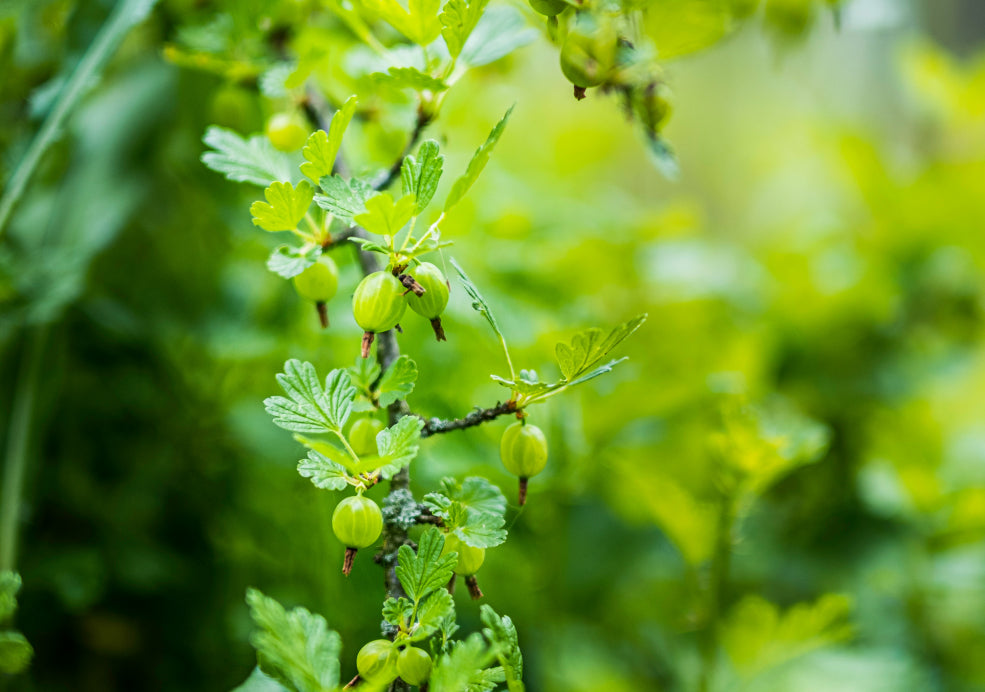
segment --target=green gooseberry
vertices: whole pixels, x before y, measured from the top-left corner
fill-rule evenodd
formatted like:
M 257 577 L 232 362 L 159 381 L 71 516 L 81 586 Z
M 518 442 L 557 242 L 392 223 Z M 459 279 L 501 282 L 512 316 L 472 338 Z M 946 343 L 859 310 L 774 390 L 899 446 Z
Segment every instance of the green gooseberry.
M 430 262 L 422 262 L 421 264 L 408 270 L 407 275 L 411 276 L 424 290 L 423 296 L 412 292 L 407 295 L 407 302 L 411 309 L 418 314 L 430 320 L 437 340 L 442 341 L 446 340 L 440 317 L 448 303 L 449 297 L 449 290 L 447 280 L 439 268 Z
M 368 357 L 370 346 L 376 333 L 387 331 L 396 326 L 406 309 L 407 301 L 403 294 L 406 290 L 401 282 L 389 272 L 380 271 L 368 275 L 358 284 L 353 297 L 353 311 L 356 322 L 365 331 L 362 347 L 362 357 Z
M 409 684 L 419 687 L 426 683 L 430 676 L 432 665 L 431 657 L 422 649 L 412 646 L 408 646 L 399 653 L 397 660 L 397 672 L 400 678 Z
M 368 456 L 377 454 L 378 450 L 376 439 L 377 434 L 385 428 L 384 424 L 375 417 L 363 417 L 357 419 L 350 428 L 348 436 L 348 440 L 351 446 L 358 456 Z
M 548 455 L 548 448 L 546 438 L 539 427 L 518 420 L 505 430 L 501 439 L 500 451 L 503 464 L 508 471 L 519 477 L 520 484 L 519 497 L 519 504 L 524 505 L 526 500 L 527 480 L 541 472 L 545 468 Z
M 392 641 L 384 639 L 378 639 L 369 642 L 362 647 L 357 655 L 356 664 L 360 677 L 370 682 L 378 684 L 388 684 L 397 678 L 397 662 L 399 654 Z
M 265 128 L 265 133 L 275 148 L 284 152 L 293 152 L 302 148 L 307 140 L 309 133 L 307 125 L 303 119 L 296 113 L 282 113 L 275 114 L 268 119 Z
M 335 534 L 346 547 L 346 551 L 343 566 L 343 572 L 346 576 L 351 572 L 354 556 L 358 549 L 370 546 L 379 538 L 383 525 L 382 513 L 378 505 L 372 500 L 361 495 L 344 498 L 335 508 L 332 518 L 332 527 Z

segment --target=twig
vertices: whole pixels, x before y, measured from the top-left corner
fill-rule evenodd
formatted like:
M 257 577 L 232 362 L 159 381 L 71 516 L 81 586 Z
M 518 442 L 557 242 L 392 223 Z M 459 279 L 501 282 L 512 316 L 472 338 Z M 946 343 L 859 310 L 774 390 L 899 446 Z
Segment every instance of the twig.
M 416 124 L 404 149 L 390 168 L 382 178 L 377 182 L 373 186 L 375 190 L 380 191 L 384 190 L 390 186 L 400 174 L 403 162 L 410 153 L 419 140 L 424 130 L 431 121 L 431 117 L 424 112 L 421 108 L 418 108 Z
M 436 418 L 424 419 L 424 426 L 420 435 L 425 438 L 437 434 L 444 433 L 476 426 L 495 419 L 500 416 L 515 413 L 517 409 L 516 401 L 511 400 L 502 403 L 498 403 L 492 407 L 483 409 L 477 408 L 462 418 L 454 419 L 442 419 Z

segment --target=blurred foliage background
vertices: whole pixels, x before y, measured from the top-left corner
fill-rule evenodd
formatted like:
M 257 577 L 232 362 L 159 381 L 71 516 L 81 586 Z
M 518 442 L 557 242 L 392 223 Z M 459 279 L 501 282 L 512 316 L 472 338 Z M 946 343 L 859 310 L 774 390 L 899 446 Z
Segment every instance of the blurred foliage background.
M 985 690 L 985 279 L 985 14 L 977 2 L 854 0 L 833 16 L 817 2 L 803 24 L 784 22 L 797 0 L 773 1 L 739 27 L 716 18 L 716 2 L 653 1 L 676 111 L 666 133 L 682 160 L 680 181 L 665 181 L 616 104 L 598 93 L 577 103 L 557 68 L 556 52 L 543 38 L 462 80 L 427 135 L 442 141 L 448 171 L 460 170 L 502 112 L 516 101 L 514 116 L 477 189 L 443 226 L 452 251 L 496 308 L 519 365 L 553 375 L 553 345 L 584 326 L 611 325 L 647 311 L 651 318 L 623 349 L 631 360 L 612 373 L 531 412 L 550 438 L 552 457 L 504 546 L 490 552 L 480 577 L 488 602 L 517 621 L 531 691 L 691 690 L 699 683 L 722 473 L 715 445 L 736 449 L 752 427 L 797 431 L 780 442 L 810 447 L 807 459 L 791 452 L 740 499 L 730 578 L 720 593 L 713 688 L 760 690 Z M 313 3 L 166 0 L 128 36 L 43 159 L 0 242 L 0 418 L 4 443 L 27 430 L 28 463 L 17 567 L 24 579 L 17 624 L 37 650 L 30 672 L 6 684 L 25 690 L 220 690 L 235 687 L 254 665 L 243 593 L 248 585 L 321 613 L 342 633 L 348 670 L 361 643 L 378 635 L 383 574 L 366 559 L 345 582 L 328 520 L 337 496 L 316 490 L 294 471 L 299 448 L 270 422 L 260 404 L 288 356 L 311 360 L 323 371 L 353 362 L 360 338 L 346 303 L 359 273 L 351 251 L 337 250 L 345 290 L 329 305 L 334 325 L 325 333 L 288 284 L 263 267 L 275 240 L 251 226 L 248 208 L 260 190 L 227 182 L 199 164 L 202 132 L 216 122 L 250 134 L 279 106 L 244 85 L 271 26 L 298 21 Z M 0 180 L 7 181 L 61 84 L 111 9 L 108 0 L 9 0 L 0 10 Z M 497 345 L 460 290 L 453 290 L 445 345 L 432 342 L 427 323 L 409 323 L 399 341 L 422 371 L 409 405 L 425 415 L 458 416 L 505 395 L 487 376 L 502 373 Z M 442 475 L 485 474 L 512 496 L 514 481 L 498 464 L 500 422 L 426 441 L 412 471 L 417 490 L 431 490 Z M 412 103 L 364 111 L 351 139 L 350 164 L 366 172 L 389 165 L 413 124 Z M 359 67 L 333 60 L 331 51 L 316 79 L 333 101 L 367 88 L 352 81 Z M 234 55 L 236 80 L 186 65 L 211 53 Z M 303 26 L 294 46 L 326 36 L 342 45 L 355 41 L 330 22 Z M 27 422 L 13 413 L 26 382 L 35 384 Z M 476 628 L 477 605 L 458 601 L 467 630 Z

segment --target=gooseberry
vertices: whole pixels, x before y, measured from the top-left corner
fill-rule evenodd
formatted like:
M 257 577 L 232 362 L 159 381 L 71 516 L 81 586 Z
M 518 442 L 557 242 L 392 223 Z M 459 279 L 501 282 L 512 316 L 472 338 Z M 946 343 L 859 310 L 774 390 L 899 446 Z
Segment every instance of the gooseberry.
M 383 521 L 381 510 L 374 501 L 361 495 L 344 498 L 336 507 L 333 513 L 332 522 L 333 532 L 346 547 L 346 551 L 343 566 L 343 572 L 346 576 L 351 572 L 354 556 L 358 549 L 370 546 L 378 539 L 382 531 Z
M 389 272 L 379 271 L 364 277 L 357 287 L 353 297 L 353 311 L 356 322 L 364 331 L 361 356 L 368 357 L 370 346 L 376 333 L 387 331 L 397 325 L 406 308 L 407 302 L 403 294 L 405 290 L 400 281 Z
M 377 434 L 384 429 L 384 425 L 381 421 L 374 417 L 363 417 L 356 420 L 350 428 L 348 438 L 350 445 L 357 455 L 362 456 L 376 455 L 378 451 L 376 440 Z
M 537 12 L 548 17 L 556 16 L 569 6 L 564 0 L 529 0 L 530 6 Z
M 447 280 L 439 268 L 430 262 L 422 262 L 421 264 L 407 271 L 407 275 L 411 276 L 424 290 L 423 296 L 412 292 L 407 295 L 407 303 L 413 311 L 431 321 L 432 327 L 438 341 L 446 340 L 440 317 L 448 303 L 449 291 Z
M 277 113 L 268 119 L 265 128 L 265 133 L 275 148 L 285 152 L 293 152 L 299 150 L 306 142 L 309 132 L 306 123 L 297 113 Z
M 328 255 L 321 255 L 315 263 L 293 278 L 294 288 L 302 298 L 315 302 L 318 312 L 322 327 L 328 327 L 328 317 L 326 304 L 336 293 L 338 286 L 338 268 L 334 261 Z
M 588 14 L 579 14 L 575 19 L 566 37 L 560 53 L 560 61 L 561 69 L 566 78 L 581 90 L 602 84 L 614 63 L 617 45 L 617 36 L 610 22 L 597 20 Z
M 399 653 L 396 666 L 399 677 L 409 684 L 416 686 L 421 686 L 426 683 L 431 673 L 432 661 L 429 655 L 422 649 L 412 646 L 408 646 Z
M 519 505 L 525 504 L 528 479 L 540 473 L 545 468 L 548 454 L 547 441 L 541 429 L 536 426 L 519 420 L 505 430 L 501 440 L 500 450 L 502 462 L 508 471 L 519 477 Z
M 369 642 L 362 647 L 357 655 L 356 666 L 361 678 L 373 683 L 388 684 L 397 678 L 397 668 L 398 652 L 392 641 L 384 639 L 377 639 Z

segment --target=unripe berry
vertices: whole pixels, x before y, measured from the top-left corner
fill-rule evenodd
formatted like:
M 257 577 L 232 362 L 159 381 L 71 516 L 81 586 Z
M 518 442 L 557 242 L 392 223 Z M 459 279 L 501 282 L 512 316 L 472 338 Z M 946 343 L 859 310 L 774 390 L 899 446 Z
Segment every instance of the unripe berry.
M 327 327 L 329 322 L 326 304 L 336 293 L 338 286 L 338 268 L 334 261 L 327 255 L 321 255 L 315 263 L 293 278 L 293 282 L 296 292 L 302 297 L 315 303 L 322 327 Z
M 358 285 L 353 296 L 353 311 L 356 322 L 364 331 L 362 356 L 367 358 L 374 333 L 384 332 L 396 326 L 405 311 L 407 302 L 404 296 L 405 289 L 399 280 L 389 272 L 381 271 L 366 276 Z
M 474 575 L 479 569 L 484 561 L 485 553 L 485 549 L 472 547 L 466 544 L 453 534 L 448 534 L 445 539 L 445 542 L 442 554 L 454 552 L 458 552 L 458 561 L 454 569 L 455 574 L 466 576 Z
M 373 501 L 360 495 L 346 497 L 336 507 L 333 513 L 332 522 L 333 532 L 346 547 L 345 559 L 343 565 L 343 572 L 346 576 L 351 572 L 353 560 L 357 549 L 370 546 L 380 537 L 383 524 L 382 514 L 378 505 Z
M 397 672 L 400 678 L 409 684 L 420 687 L 429 679 L 432 666 L 431 658 L 424 650 L 413 646 L 408 646 L 399 653 L 397 660 Z
M 446 278 L 438 267 L 431 263 L 424 262 L 406 272 L 425 290 L 423 296 L 412 292 L 407 295 L 407 302 L 411 309 L 418 314 L 430 320 L 437 340 L 442 341 L 446 340 L 440 317 L 449 300 L 449 290 Z
M 556 16 L 569 6 L 564 0 L 528 0 L 531 7 L 537 12 L 548 17 Z
M 537 426 L 518 421 L 507 428 L 504 432 L 500 445 L 501 458 L 506 469 L 520 478 L 519 505 L 525 504 L 526 496 L 527 479 L 540 473 L 545 468 L 548 454 L 547 441 L 542 431 Z
M 364 417 L 356 420 L 352 425 L 349 431 L 348 439 L 351 446 L 358 456 L 368 456 L 377 454 L 378 450 L 376 439 L 376 435 L 386 427 L 381 421 L 374 417 Z
M 575 19 L 566 37 L 560 53 L 560 61 L 561 69 L 566 78 L 577 87 L 584 89 L 602 84 L 614 64 L 618 37 L 612 24 L 604 18 L 598 20 L 587 14 L 578 14 Z
M 397 678 L 397 667 L 398 651 L 391 641 L 384 639 L 377 639 L 369 642 L 361 648 L 357 655 L 356 665 L 360 676 L 369 682 L 386 685 Z
M 290 113 L 277 113 L 267 120 L 265 130 L 266 134 L 275 148 L 285 152 L 293 152 L 299 150 L 305 143 L 309 134 L 308 129 L 302 118 L 296 114 Z

